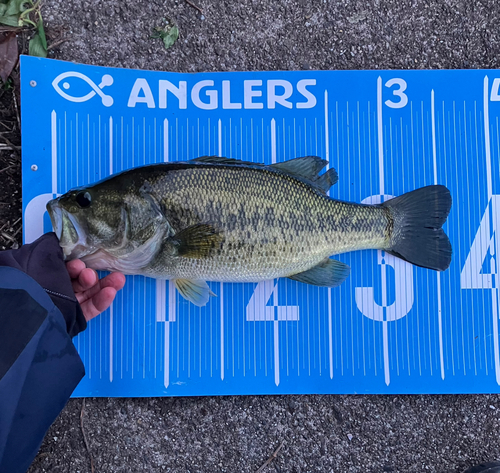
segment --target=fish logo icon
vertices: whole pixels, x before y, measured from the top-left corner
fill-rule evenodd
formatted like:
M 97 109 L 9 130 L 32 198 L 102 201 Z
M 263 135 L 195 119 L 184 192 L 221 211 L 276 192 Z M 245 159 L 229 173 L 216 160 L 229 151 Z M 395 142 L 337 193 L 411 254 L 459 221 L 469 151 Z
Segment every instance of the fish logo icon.
M 103 75 L 100 84 L 96 85 L 90 78 L 78 72 L 68 71 L 57 76 L 52 83 L 53 86 L 59 95 L 72 102 L 84 102 L 89 100 L 96 95 L 100 96 L 104 106 L 109 107 L 114 103 L 113 98 L 109 95 L 104 94 L 102 90 L 105 87 L 113 84 L 113 77 L 108 74 Z M 77 78 L 82 80 L 90 86 L 92 90 L 84 96 L 78 96 L 71 95 L 61 89 L 69 90 L 71 86 L 69 82 L 64 80 L 68 78 Z M 62 87 L 59 85 L 62 81 Z

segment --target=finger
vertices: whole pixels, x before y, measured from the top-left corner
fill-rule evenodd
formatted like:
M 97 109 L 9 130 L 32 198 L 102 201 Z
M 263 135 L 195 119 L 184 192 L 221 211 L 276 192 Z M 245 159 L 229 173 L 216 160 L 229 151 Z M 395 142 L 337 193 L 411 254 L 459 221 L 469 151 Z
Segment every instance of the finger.
M 88 268 L 84 268 L 80 273 L 77 278 L 72 281 L 72 285 L 75 293 L 83 292 L 89 289 L 95 285 L 98 281 L 98 276 L 95 270 Z
M 108 275 L 104 278 L 100 280 L 93 286 L 87 290 L 75 294 L 80 304 L 81 304 L 88 300 L 93 298 L 100 291 L 108 287 L 115 289 L 115 291 L 122 289 L 125 283 L 125 277 L 122 273 L 116 272 Z
M 68 272 L 71 279 L 76 279 L 78 276 L 86 266 L 84 262 L 78 259 L 76 259 L 66 263 L 66 268 Z
M 111 273 L 108 277 L 110 277 L 112 286 L 113 287 L 118 291 L 122 289 L 124 286 L 126 282 L 126 278 L 124 274 L 119 272 L 113 272 L 115 273 Z
M 91 298 L 81 304 L 82 311 L 87 321 L 88 321 L 95 317 L 108 308 L 109 308 L 115 297 L 117 292 L 115 288 L 111 287 L 106 287 L 100 291 L 95 295 Z

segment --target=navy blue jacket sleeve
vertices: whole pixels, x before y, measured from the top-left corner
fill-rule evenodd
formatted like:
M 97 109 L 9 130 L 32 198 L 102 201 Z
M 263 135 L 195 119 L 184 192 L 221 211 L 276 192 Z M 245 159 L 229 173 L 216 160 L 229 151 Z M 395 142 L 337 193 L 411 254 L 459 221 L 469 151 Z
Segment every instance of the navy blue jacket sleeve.
M 0 252 L 0 473 L 21 473 L 26 471 L 36 455 L 46 432 L 65 405 L 71 394 L 85 373 L 83 364 L 70 338 L 86 327 L 86 323 L 78 303 L 75 298 L 56 237 L 51 233 L 31 244 L 14 251 Z
M 66 322 L 68 334 L 73 337 L 85 329 L 87 324 L 80 307 L 76 299 L 65 264 L 62 251 L 55 233 L 52 232 L 44 235 L 34 242 L 23 246 L 19 249 L 0 252 L 0 266 L 6 266 L 16 268 L 32 277 L 45 291 L 62 313 Z

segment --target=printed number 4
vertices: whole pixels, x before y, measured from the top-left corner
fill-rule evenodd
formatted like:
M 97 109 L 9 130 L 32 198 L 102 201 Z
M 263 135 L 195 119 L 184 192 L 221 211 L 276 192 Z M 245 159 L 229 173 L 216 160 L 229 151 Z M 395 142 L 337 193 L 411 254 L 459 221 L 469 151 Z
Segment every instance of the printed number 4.
M 394 96 L 399 97 L 399 101 L 397 102 L 390 100 L 385 101 L 385 103 L 388 107 L 397 109 L 398 108 L 402 108 L 406 106 L 408 102 L 408 96 L 403 92 L 407 89 L 407 84 L 405 80 L 398 78 L 393 78 L 386 82 L 385 85 L 386 87 L 390 88 L 394 85 L 400 86 L 399 88 L 392 90 Z
M 500 195 L 493 195 L 489 204 L 484 214 L 461 273 L 461 289 L 486 289 L 495 287 L 495 283 L 493 277 L 497 275 L 496 258 L 500 250 L 500 237 L 497 233 L 500 229 Z M 483 271 L 483 266 L 488 256 L 490 265 L 489 273 Z
M 500 101 L 500 96 L 499 92 L 500 86 L 500 78 L 495 78 L 493 82 L 491 91 L 490 100 L 493 101 Z

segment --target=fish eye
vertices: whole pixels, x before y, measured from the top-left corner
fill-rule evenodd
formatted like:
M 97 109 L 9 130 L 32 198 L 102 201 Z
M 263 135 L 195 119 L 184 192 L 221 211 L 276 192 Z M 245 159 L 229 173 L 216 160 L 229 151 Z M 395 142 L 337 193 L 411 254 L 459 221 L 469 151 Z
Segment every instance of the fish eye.
M 86 191 L 82 191 L 77 194 L 75 198 L 78 205 L 82 208 L 86 208 L 90 206 L 91 204 L 91 197 L 90 193 Z

